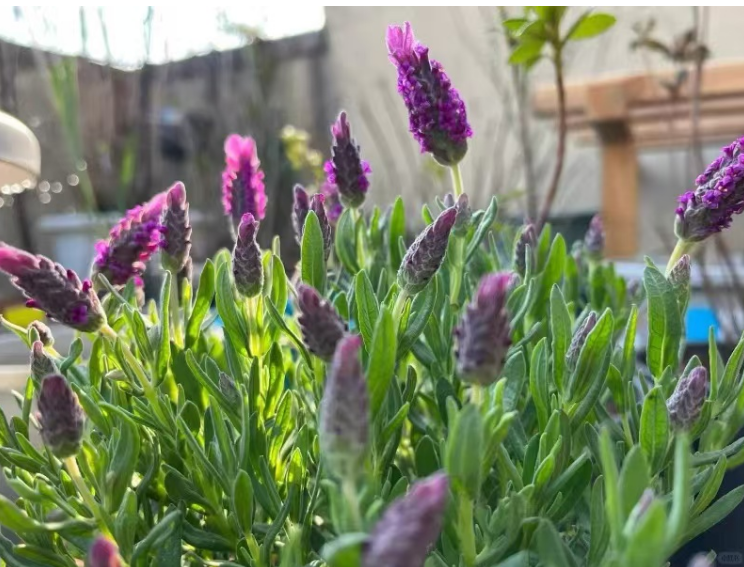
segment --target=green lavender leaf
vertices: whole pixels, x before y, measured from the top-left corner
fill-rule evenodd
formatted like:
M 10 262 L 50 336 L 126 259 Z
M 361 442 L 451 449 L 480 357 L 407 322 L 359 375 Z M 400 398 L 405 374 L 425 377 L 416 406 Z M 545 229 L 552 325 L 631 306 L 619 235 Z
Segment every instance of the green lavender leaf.
M 365 346 L 369 351 L 372 347 L 373 335 L 380 311 L 378 301 L 366 271 L 361 269 L 354 278 L 354 296 L 356 303 L 357 321 Z
M 304 228 L 302 237 L 301 254 L 301 269 L 302 279 L 305 283 L 314 287 L 321 295 L 325 292 L 326 278 L 326 266 L 325 262 L 323 237 L 318 219 L 314 211 L 310 211 L 305 220 Z
M 660 379 L 666 367 L 676 368 L 678 363 L 679 347 L 682 336 L 682 322 L 675 293 L 672 287 L 661 272 L 655 266 L 649 265 L 645 268 L 643 279 L 647 297 L 648 309 L 648 323 L 647 366 L 656 380 Z
M 392 270 L 396 273 L 402 261 L 402 256 L 400 250 L 399 242 L 401 238 L 405 238 L 405 231 L 406 227 L 405 220 L 405 211 L 403 201 L 401 197 L 397 197 L 394 203 L 389 223 L 387 243 L 388 243 L 390 265 Z
M 384 305 L 380 310 L 371 344 L 370 354 L 367 370 L 367 382 L 369 390 L 371 415 L 374 420 L 382 405 L 394 375 L 395 369 L 397 340 L 394 322 L 391 311 Z
M 650 466 L 651 473 L 655 474 L 663 467 L 669 441 L 670 424 L 665 400 L 660 386 L 655 386 L 647 395 L 644 401 L 641 414 L 640 429 L 640 444 Z

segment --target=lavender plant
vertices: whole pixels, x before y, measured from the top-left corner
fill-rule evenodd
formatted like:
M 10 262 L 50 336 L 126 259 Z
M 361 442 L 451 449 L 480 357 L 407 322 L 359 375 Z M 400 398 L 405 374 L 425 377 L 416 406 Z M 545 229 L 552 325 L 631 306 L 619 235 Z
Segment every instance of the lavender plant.
M 547 566 L 660 567 L 680 545 L 713 526 L 743 501 L 744 486 L 717 498 L 725 471 L 744 463 L 744 440 L 736 438 L 744 423 L 744 338 L 725 364 L 712 341 L 710 368 L 694 359 L 682 365 L 683 321 L 689 295 L 689 256 L 673 261 L 669 279 L 649 261 L 643 277 L 649 324 L 645 374 L 636 366 L 635 341 L 642 292 L 631 290 L 602 256 L 599 220 L 572 254 L 562 236 L 527 224 L 514 242 L 496 230 L 497 202 L 471 212 L 460 173 L 453 175 L 453 195 L 423 209 L 424 230 L 406 246 L 407 207 L 398 198 L 388 214 L 361 205 L 372 186 L 343 112 L 333 129 L 332 179 L 321 194 L 295 190 L 294 220 L 302 258 L 289 278 L 276 246 L 262 251 L 255 242 L 264 206 L 255 143 L 234 135 L 227 142 L 226 218 L 236 224 L 234 251 L 221 250 L 203 266 L 196 287 L 179 275 L 189 263 L 188 203 L 183 185 L 125 218 L 105 245 L 110 260 L 94 264 L 95 286 L 45 259 L 0 244 L 0 269 L 52 318 L 80 332 L 67 353 L 57 353 L 48 327 L 19 328 L 5 322 L 30 349 L 31 373 L 12 419 L 0 412 L 0 462 L 13 497 L 0 496 L 0 524 L 18 539 L 0 534 L 0 564 L 16 567 L 130 566 L 431 567 Z M 421 147 L 454 161 L 465 149 L 464 105 L 424 46 L 414 46 L 409 24 L 387 32 L 399 70 L 416 87 L 404 98 Z M 136 292 L 140 270 L 157 232 L 167 271 L 159 301 L 140 306 Z M 688 215 L 698 234 L 720 229 L 719 214 Z M 417 108 L 432 102 L 420 92 L 448 103 L 426 122 Z M 435 91 L 425 91 L 431 73 L 437 79 Z M 331 183 L 340 196 L 328 207 Z

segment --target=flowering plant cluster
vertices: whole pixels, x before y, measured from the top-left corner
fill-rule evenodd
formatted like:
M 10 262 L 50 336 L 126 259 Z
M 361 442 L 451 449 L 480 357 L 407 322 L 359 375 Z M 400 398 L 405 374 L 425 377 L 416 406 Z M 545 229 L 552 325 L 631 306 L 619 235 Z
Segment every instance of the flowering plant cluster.
M 513 240 L 495 229 L 498 209 L 495 197 L 485 210 L 471 210 L 458 167 L 472 135 L 460 94 L 408 25 L 390 27 L 386 40 L 415 139 L 453 172 L 453 194 L 434 199 L 420 212 L 426 226 L 410 244 L 405 237 L 408 211 L 399 197 L 388 212 L 363 206 L 375 180 L 344 112 L 332 126 L 332 150 L 323 191 L 310 195 L 302 186 L 294 189 L 293 223 L 301 251 L 300 264 L 288 271 L 279 256 L 279 242 L 262 251 L 255 240 L 268 202 L 255 141 L 235 135 L 228 138 L 221 194 L 236 243 L 206 262 L 192 286 L 187 190 L 181 182 L 127 215 L 98 247 L 89 281 L 45 258 L 0 244 L 0 269 L 48 316 L 80 332 L 67 353 L 57 353 L 50 328 L 37 323 L 25 330 L 6 323 L 29 348 L 31 372 L 12 419 L 0 413 L 0 463 L 14 498 L 0 496 L 0 524 L 18 538 L 0 535 L 0 564 L 14 567 L 221 566 L 439 567 L 552 566 L 659 567 L 683 544 L 717 523 L 743 501 L 744 486 L 716 498 L 726 471 L 744 463 L 744 440 L 735 438 L 744 423 L 744 339 L 725 363 L 711 340 L 711 361 L 707 369 L 696 357 L 682 365 L 683 323 L 690 292 L 690 257 L 676 252 L 666 275 L 649 261 L 640 286 L 627 284 L 603 258 L 604 229 L 598 217 L 583 240 L 571 247 L 548 226 L 524 225 Z M 720 230 L 739 209 L 738 144 L 698 180 L 699 191 L 684 197 L 677 215 L 682 241 Z M 165 275 L 159 301 L 143 304 L 137 290 L 144 263 L 159 248 Z M 649 328 L 645 369 L 636 364 L 635 342 L 639 308 L 648 310 Z

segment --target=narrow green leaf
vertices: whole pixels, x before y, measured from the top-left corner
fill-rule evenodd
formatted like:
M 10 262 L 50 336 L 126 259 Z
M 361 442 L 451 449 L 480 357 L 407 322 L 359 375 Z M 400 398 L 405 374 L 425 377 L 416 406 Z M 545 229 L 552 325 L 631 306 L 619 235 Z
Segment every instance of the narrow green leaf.
M 546 339 L 542 338 L 533 351 L 530 369 L 530 380 L 529 385 L 530 391 L 537 413 L 540 430 L 544 430 L 548 421 L 550 401 L 549 400 L 549 381 L 546 348 Z
M 155 354 L 157 373 L 159 381 L 164 380 L 169 368 L 171 351 L 170 348 L 170 314 L 171 286 L 176 284 L 173 283 L 171 273 L 166 270 L 163 280 L 160 297 L 159 316 L 160 321 L 159 328 L 159 346 Z M 180 315 L 176 314 L 177 318 Z
M 576 368 L 569 381 L 567 391 L 568 400 L 579 401 L 583 398 L 593 385 L 600 381 L 604 381 L 607 374 L 610 362 L 612 347 L 612 335 L 614 324 L 612 313 L 608 308 L 598 320 L 595 326 L 589 334 L 581 350 Z
M 633 509 L 638 502 L 646 488 L 650 487 L 651 481 L 647 462 L 644 456 L 644 452 L 637 444 L 629 452 L 624 460 L 620 474 L 619 486 L 623 518 L 627 519 Z
M 356 232 L 354 224 L 352 209 L 346 208 L 340 216 L 336 227 L 335 244 L 336 254 L 344 268 L 352 275 L 356 274 L 360 269 L 357 261 L 356 248 Z
M 369 351 L 372 345 L 373 335 L 379 314 L 379 304 L 371 283 L 365 270 L 360 270 L 354 278 L 354 295 L 356 304 L 357 318 L 357 322 L 366 347 Z
M 724 455 L 716 464 L 713 468 L 710 476 L 697 496 L 691 509 L 690 516 L 694 518 L 704 512 L 716 496 L 723 480 L 727 466 L 727 460 Z
M 608 430 L 604 429 L 600 436 L 600 453 L 601 463 L 604 479 L 604 487 L 606 502 L 606 511 L 610 534 L 612 539 L 616 546 L 619 544 L 622 539 L 623 520 L 621 499 L 620 494 L 618 472 L 610 435 Z
M 603 477 L 599 476 L 594 483 L 591 495 L 590 510 L 590 545 L 588 555 L 587 562 L 590 567 L 595 567 L 601 564 L 603 558 L 609 542 L 609 532 L 604 500 Z
M 321 295 L 325 292 L 326 274 L 326 267 L 325 263 L 323 238 L 318 219 L 314 212 L 310 211 L 305 220 L 304 228 L 302 237 L 301 254 L 301 273 L 303 282 L 314 287 Z
M 187 323 L 186 332 L 186 348 L 191 348 L 196 342 L 201 334 L 201 325 L 211 305 L 215 291 L 215 271 L 213 261 L 207 260 L 203 267 L 200 275 L 198 288 L 195 303 Z
M 621 368 L 623 381 L 627 383 L 631 380 L 635 372 L 635 343 L 637 323 L 638 313 L 638 306 L 632 305 L 625 330 L 622 359 L 622 366 Z
M 640 429 L 640 443 L 651 469 L 651 473 L 655 474 L 662 468 L 668 447 L 670 426 L 666 403 L 660 386 L 656 386 L 645 397 L 641 414 Z
M 713 527 L 731 513 L 744 499 L 744 486 L 739 486 L 728 493 L 715 502 L 699 516 L 690 521 L 684 540 L 681 543 L 689 541 L 697 536 Z
M 402 260 L 399 244 L 399 240 L 405 237 L 405 211 L 402 198 L 398 196 L 395 201 L 390 218 L 388 230 L 388 244 L 390 264 L 392 270 L 397 272 Z
M 481 245 L 481 243 L 492 226 L 498 210 L 498 203 L 496 197 L 492 197 L 490 204 L 483 215 L 479 224 L 472 238 L 468 244 L 465 259 L 465 264 L 466 266 L 472 257 Z
M 673 550 L 677 548 L 685 533 L 689 520 L 692 495 L 690 490 L 692 473 L 690 463 L 691 459 L 689 445 L 689 440 L 686 434 L 676 436 L 674 456 L 673 500 L 666 531 L 667 548 Z
M 395 369 L 397 341 L 394 320 L 387 306 L 382 306 L 377 321 L 372 341 L 367 372 L 367 380 L 370 396 L 370 408 L 373 421 L 382 405 L 393 377 Z
M 477 407 L 472 404 L 467 404 L 458 413 L 453 426 L 447 438 L 445 457 L 445 466 L 455 489 L 464 492 L 468 498 L 476 500 L 480 494 L 481 476 L 481 465 L 480 460 L 483 448 L 483 426 L 480 414 Z
M 656 380 L 660 379 L 667 365 L 676 370 L 678 362 L 679 347 L 682 336 L 682 323 L 676 296 L 672 287 L 661 272 L 652 265 L 645 267 L 643 280 L 646 291 L 648 307 L 648 325 L 647 366 Z
M 538 527 L 534 534 L 533 538 L 536 550 L 540 558 L 540 563 L 548 567 L 573 567 L 576 563 L 570 550 L 564 542 L 553 524 L 547 520 L 541 519 Z
M 563 390 L 565 367 L 565 357 L 571 338 L 571 319 L 562 292 L 558 286 L 554 285 L 551 291 L 550 300 L 550 329 L 552 340 L 552 357 L 554 382 L 558 390 L 562 395 Z

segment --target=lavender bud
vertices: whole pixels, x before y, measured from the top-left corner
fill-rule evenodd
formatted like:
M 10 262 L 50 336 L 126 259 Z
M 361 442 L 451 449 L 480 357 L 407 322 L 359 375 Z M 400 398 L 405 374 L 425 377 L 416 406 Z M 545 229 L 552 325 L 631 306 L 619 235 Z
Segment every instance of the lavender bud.
M 86 567 L 121 567 L 122 563 L 119 555 L 117 545 L 105 537 L 99 536 L 90 547 L 86 563 Z
M 75 272 L 66 269 L 43 256 L 34 255 L 0 242 L 0 270 L 11 276 L 11 283 L 21 290 L 28 299 L 26 306 L 40 309 L 53 319 L 74 329 L 85 332 L 96 332 L 106 321 L 105 313 L 89 280 L 81 281 Z
M 445 256 L 450 233 L 455 223 L 457 212 L 454 207 L 442 212 L 433 223 L 427 226 L 408 249 L 402 262 L 397 275 L 398 286 L 410 294 L 415 294 L 424 289 L 439 268 Z
M 31 374 L 35 381 L 39 383 L 47 376 L 53 374 L 57 374 L 58 370 L 52 358 L 45 352 L 43 344 L 41 341 L 35 341 L 32 346 L 31 350 L 30 363 Z
M 320 407 L 319 433 L 321 453 L 330 471 L 339 478 L 354 478 L 363 466 L 368 444 L 369 432 L 369 402 L 366 382 L 362 369 L 359 353 L 361 345 L 361 338 L 357 336 L 346 336 L 338 343 L 329 375 L 326 382 Z
M 230 376 L 223 372 L 219 372 L 219 381 L 218 385 L 221 392 L 232 405 L 239 405 L 240 401 L 240 393 L 234 381 Z
M 259 294 L 263 284 L 263 270 L 261 252 L 256 241 L 256 237 L 259 225 L 251 213 L 246 213 L 241 220 L 238 230 L 238 235 L 233 252 L 233 272 L 236 288 L 241 295 L 250 298 Z
M 416 40 L 409 22 L 405 22 L 403 26 L 388 26 L 386 41 L 389 59 L 397 69 L 397 90 L 403 99 L 409 114 L 409 129 L 419 143 L 422 154 L 429 151 L 440 164 L 449 166 L 459 163 L 467 153 L 467 139 L 474 135 L 467 119 L 465 105 L 456 89 L 452 87 L 450 80 L 439 61 L 429 58 L 429 49 Z
M 587 316 L 581 323 L 573 336 L 566 354 L 566 366 L 569 372 L 573 372 L 577 365 L 580 354 L 589 334 L 594 328 L 597 322 L 598 318 L 596 313 L 592 311 Z
M 722 149 L 722 154 L 713 161 L 695 181 L 696 190 L 686 192 L 678 198 L 679 205 L 676 210 L 675 234 L 682 240 L 690 242 L 702 241 L 712 234 L 720 232 L 731 225 L 733 215 L 741 213 L 744 209 L 744 138 L 740 138 Z
M 489 385 L 496 381 L 503 366 L 507 351 L 511 343 L 509 335 L 510 330 L 506 305 L 507 296 L 515 276 L 509 271 L 485 275 L 481 280 L 473 300 L 467 307 L 460 323 L 455 330 L 457 345 L 455 353 L 458 374 L 463 381 L 485 386 Z
M 472 211 L 469 205 L 469 199 L 466 193 L 462 193 L 456 201 L 451 193 L 445 195 L 443 202 L 446 208 L 456 207 L 457 213 L 453 229 L 453 233 L 457 236 L 463 236 L 466 234 L 469 227 L 472 214 Z
M 707 370 L 703 367 L 696 367 L 686 376 L 679 380 L 673 393 L 667 401 L 667 408 L 672 426 L 677 429 L 689 429 L 697 419 L 707 396 L 709 383 Z
M 445 474 L 437 473 L 414 484 L 408 494 L 392 503 L 387 509 L 373 530 L 363 552 L 362 567 L 422 567 L 430 550 L 435 544 L 441 533 L 448 496 L 448 480 Z
M 301 245 L 305 220 L 310 209 L 309 197 L 306 191 L 300 184 L 294 186 L 294 194 L 292 220 L 296 240 L 299 245 Z
M 527 260 L 526 256 L 528 247 L 534 264 L 535 253 L 537 241 L 537 236 L 535 227 L 529 220 L 522 228 L 515 244 L 514 253 L 514 269 L 519 275 L 524 277 L 526 270 Z
M 38 416 L 41 427 L 41 435 L 44 442 L 55 456 L 62 459 L 75 455 L 80 449 L 84 430 L 85 416 L 76 396 L 62 375 L 49 375 L 43 379 L 38 400 Z
M 177 182 L 168 190 L 166 204 L 162 217 L 160 231 L 162 235 L 160 243 L 162 263 L 164 269 L 171 271 L 174 275 L 179 273 L 185 266 L 190 256 L 192 227 L 189 223 L 189 207 L 186 197 L 186 191 L 183 183 Z
M 32 321 L 29 325 L 28 330 L 35 329 L 39 337 L 39 342 L 40 340 L 44 347 L 51 347 L 54 343 L 54 339 L 50 329 L 47 325 L 40 321 Z
M 364 202 L 369 183 L 367 176 L 372 172 L 368 162 L 360 158 L 360 149 L 351 135 L 350 125 L 345 112 L 341 112 L 338 118 L 330 128 L 334 139 L 332 147 L 332 159 L 326 162 L 324 167 L 327 177 L 327 182 L 337 187 L 342 202 L 346 207 L 357 208 Z
M 321 297 L 313 287 L 303 284 L 298 284 L 297 288 L 298 296 L 298 306 L 301 313 L 299 320 L 305 345 L 311 353 L 326 361 L 332 360 L 338 344 L 346 331 L 346 325 L 332 304 Z
M 326 182 L 321 185 L 321 192 L 325 198 L 324 203 L 328 220 L 331 225 L 335 227 L 342 213 L 344 208 L 341 202 L 338 187 L 334 184 Z
M 684 254 L 675 264 L 672 268 L 667 278 L 670 284 L 676 288 L 689 286 L 691 272 L 691 259 L 688 254 Z
M 333 235 L 332 228 L 327 217 L 324 202 L 326 197 L 322 194 L 314 194 L 310 200 L 310 209 L 316 213 L 323 238 L 324 248 L 324 255 L 326 262 L 330 255 L 333 244 Z
M 597 214 L 592 219 L 585 235 L 584 242 L 585 248 L 590 258 L 597 260 L 602 259 L 605 241 L 605 236 L 604 225 L 601 216 Z

